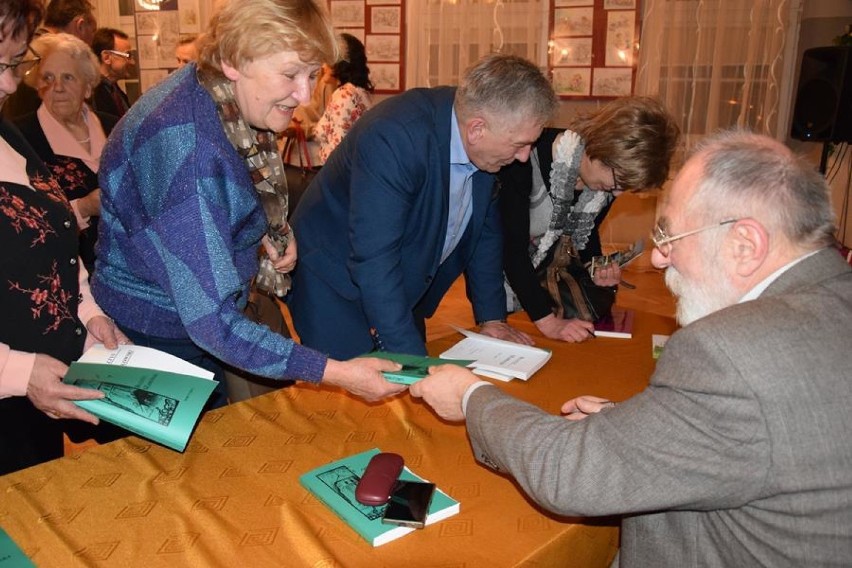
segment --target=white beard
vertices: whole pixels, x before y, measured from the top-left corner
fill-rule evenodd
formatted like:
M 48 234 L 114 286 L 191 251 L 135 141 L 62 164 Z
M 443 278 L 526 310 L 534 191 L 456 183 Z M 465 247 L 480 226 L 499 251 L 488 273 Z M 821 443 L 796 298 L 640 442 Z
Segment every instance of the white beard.
M 700 281 L 690 282 L 679 273 L 673 266 L 666 268 L 665 281 L 667 286 L 677 298 L 677 321 L 681 326 L 685 326 L 712 313 L 734 304 L 738 301 L 740 295 L 738 291 L 733 288 L 718 266 L 707 266 L 707 272 L 714 276 L 708 281 Z

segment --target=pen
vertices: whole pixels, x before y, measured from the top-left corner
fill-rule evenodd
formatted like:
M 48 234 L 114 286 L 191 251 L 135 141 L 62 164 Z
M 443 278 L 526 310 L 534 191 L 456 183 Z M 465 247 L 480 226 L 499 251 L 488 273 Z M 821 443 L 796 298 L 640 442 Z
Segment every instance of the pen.
M 596 338 L 596 333 L 595 335 L 594 330 L 587 330 L 588 333 L 590 337 L 595 338 Z

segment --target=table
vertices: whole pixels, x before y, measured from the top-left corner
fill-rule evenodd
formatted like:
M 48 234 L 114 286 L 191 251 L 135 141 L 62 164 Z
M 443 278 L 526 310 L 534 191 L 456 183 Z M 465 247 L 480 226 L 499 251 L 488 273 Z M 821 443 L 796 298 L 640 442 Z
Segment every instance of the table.
M 0 524 L 38 566 L 154 567 L 159 566 L 313 566 L 408 566 L 469 567 L 490 566 L 608 566 L 618 547 L 618 523 L 612 519 L 569 519 L 544 512 L 525 497 L 514 482 L 474 462 L 463 424 L 442 422 L 422 403 L 405 394 L 385 403 L 367 404 L 333 389 L 303 384 L 210 412 L 204 416 L 183 455 L 134 436 L 0 478 Z M 430 480 L 462 503 L 460 514 L 375 549 L 299 485 L 298 476 L 320 464 L 374 447 L 402 454 L 413 471 Z M 671 333 L 676 324 L 668 317 L 638 312 L 632 340 L 598 338 L 579 345 L 552 342 L 535 334 L 540 345 L 555 351 L 550 362 L 527 382 L 499 383 L 506 391 L 556 413 L 563 401 L 581 394 L 596 394 L 620 401 L 643 389 L 653 369 L 650 334 Z M 430 352 L 437 355 L 462 337 L 457 335 L 430 342 Z M 532 334 L 535 329 L 526 318 L 513 316 L 515 325 Z

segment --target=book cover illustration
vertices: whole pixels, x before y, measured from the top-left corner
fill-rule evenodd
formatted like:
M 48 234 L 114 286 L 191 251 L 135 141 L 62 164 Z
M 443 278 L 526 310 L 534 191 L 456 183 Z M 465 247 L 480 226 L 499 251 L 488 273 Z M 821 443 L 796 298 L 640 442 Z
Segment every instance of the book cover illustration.
M 78 361 L 72 363 L 64 379 L 64 383 L 101 390 L 106 395 L 103 399 L 74 401 L 77 405 L 104 420 L 178 451 L 184 450 L 200 414 L 217 383 L 206 378 L 153 369 L 94 363 L 82 363 Z
M 373 506 L 360 503 L 355 497 L 356 489 L 361 477 L 347 466 L 341 465 L 329 470 L 316 474 L 318 479 L 355 509 L 359 511 L 368 521 L 373 521 L 377 519 L 381 519 L 385 508 L 384 506 Z
M 94 380 L 81 379 L 77 381 L 76 385 L 85 388 L 89 388 L 102 391 L 105 395 L 101 402 L 108 404 L 164 426 L 169 427 L 179 403 L 177 399 L 145 389 Z M 149 380 L 153 380 L 153 376 Z
M 299 478 L 300 484 L 308 490 L 342 519 L 363 538 L 373 546 L 379 546 L 419 529 L 382 523 L 382 519 L 387 505 L 371 506 L 362 504 L 355 499 L 355 491 L 359 481 L 371 458 L 381 452 L 377 447 L 373 449 L 335 461 L 307 472 Z M 427 526 L 458 513 L 460 509 L 460 503 L 436 488 L 429 510 L 426 522 Z M 405 466 L 398 479 L 405 481 L 425 481 Z

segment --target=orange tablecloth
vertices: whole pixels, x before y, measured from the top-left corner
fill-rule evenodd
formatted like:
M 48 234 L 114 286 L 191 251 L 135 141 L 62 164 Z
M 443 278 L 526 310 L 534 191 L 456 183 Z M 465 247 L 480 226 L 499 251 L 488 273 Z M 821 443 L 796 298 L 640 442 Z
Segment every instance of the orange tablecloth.
M 618 524 L 610 519 L 568 519 L 546 513 L 527 500 L 512 481 L 474 462 L 463 425 L 442 422 L 425 405 L 405 395 L 385 403 L 369 405 L 331 389 L 300 385 L 205 414 L 185 453 L 180 454 L 134 436 L 0 478 L 0 524 L 38 566 L 294 566 L 412 566 L 607 566 L 617 551 Z M 401 454 L 415 472 L 433 482 L 462 503 L 460 514 L 378 548 L 371 547 L 297 483 L 300 474 L 323 463 L 374 447 Z M 632 340 L 598 338 L 577 346 L 538 339 L 540 345 L 555 350 L 552 360 L 529 381 L 500 384 L 510 393 L 556 413 L 563 401 L 581 394 L 597 394 L 621 401 L 643 388 L 653 369 L 650 334 L 671 332 L 675 324 L 668 318 L 638 312 Z M 457 335 L 430 343 L 430 351 L 436 355 L 461 338 Z M 530 333 L 534 329 L 524 317 L 515 322 Z

